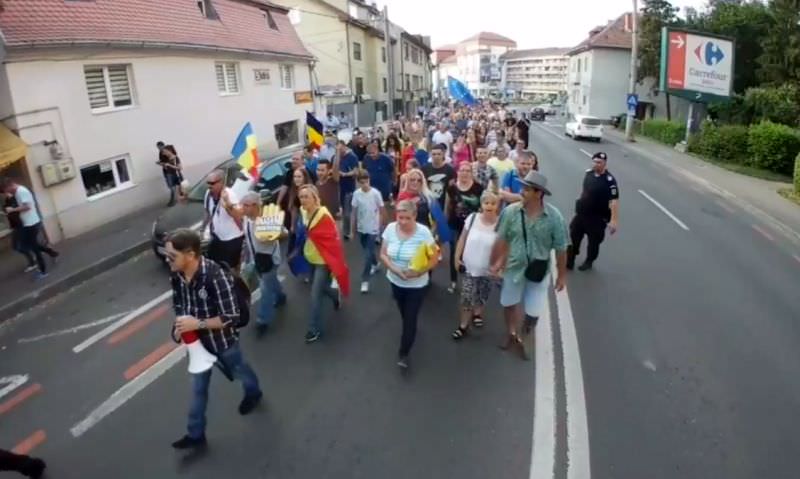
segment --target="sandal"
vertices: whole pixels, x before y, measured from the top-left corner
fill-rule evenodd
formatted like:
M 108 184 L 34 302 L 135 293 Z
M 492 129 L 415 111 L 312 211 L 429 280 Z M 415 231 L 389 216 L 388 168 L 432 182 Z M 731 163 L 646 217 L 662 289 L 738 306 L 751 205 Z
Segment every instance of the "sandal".
M 464 326 L 459 326 L 457 330 L 455 330 L 452 334 L 452 339 L 457 341 L 462 339 L 468 335 L 469 327 L 470 326 L 462 327 Z
M 477 328 L 481 328 L 484 326 L 484 322 L 483 318 L 479 315 L 474 315 L 472 319 L 472 324 Z

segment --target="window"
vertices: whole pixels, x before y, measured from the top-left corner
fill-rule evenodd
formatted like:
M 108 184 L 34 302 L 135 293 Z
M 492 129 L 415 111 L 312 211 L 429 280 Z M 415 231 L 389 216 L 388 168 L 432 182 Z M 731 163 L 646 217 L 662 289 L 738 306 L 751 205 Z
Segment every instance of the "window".
M 416 75 L 414 75 L 412 79 L 413 83 L 413 89 L 415 90 L 419 90 L 420 86 L 420 77 Z
M 361 44 L 357 42 L 353 42 L 353 58 L 360 61 L 362 59 Z
M 280 161 L 275 161 L 261 171 L 261 177 L 257 187 L 261 190 L 273 191 L 277 190 L 282 186 L 284 178 L 284 172 Z
M 581 70 L 581 60 L 579 57 L 577 64 L 577 71 L 580 72 Z
M 124 156 L 103 161 L 81 167 L 80 171 L 87 198 L 92 198 L 107 192 L 110 192 L 132 184 L 129 171 L 128 162 L 128 157 Z
M 271 12 L 265 10 L 264 13 L 267 23 L 269 28 L 273 30 L 278 30 L 278 27 L 271 13 Z
M 583 105 L 585 106 L 587 102 L 587 100 L 586 95 L 583 95 L 582 102 Z
M 83 67 L 87 87 L 91 111 L 96 112 L 110 111 L 127 108 L 133 105 L 133 94 L 130 79 L 130 65 L 109 65 L 105 66 L 95 65 L 88 65 Z
M 410 90 L 411 85 L 410 84 L 410 74 L 405 74 L 405 88 L 406 90 Z
M 281 87 L 283 89 L 293 89 L 294 78 L 294 74 L 293 65 L 280 65 Z
M 386 49 L 385 47 L 381 47 L 381 54 L 382 62 L 385 63 L 386 63 L 387 59 L 387 54 Z
M 382 79 L 383 93 L 387 93 L 388 91 L 388 82 L 386 77 L 383 77 Z
M 298 125 L 298 120 L 275 124 L 274 127 L 276 140 L 279 148 L 284 148 L 299 142 Z
M 363 95 L 364 91 L 363 84 L 363 78 L 361 77 L 356 77 L 355 80 L 355 94 L 358 95 Z
M 239 93 L 239 82 L 238 65 L 235 63 L 215 63 L 215 69 L 218 91 L 220 95 L 234 95 Z
M 584 71 L 587 72 L 588 72 L 589 64 L 589 58 L 586 58 L 584 62 Z
M 411 52 L 412 62 L 415 64 L 419 64 L 419 51 L 416 47 L 412 47 Z
M 408 43 L 404 43 L 404 58 L 407 62 L 409 59 L 409 45 Z
M 201 13 L 206 19 L 217 20 L 219 19 L 219 17 L 211 1 L 212 0 L 198 0 L 197 3 L 199 9 Z

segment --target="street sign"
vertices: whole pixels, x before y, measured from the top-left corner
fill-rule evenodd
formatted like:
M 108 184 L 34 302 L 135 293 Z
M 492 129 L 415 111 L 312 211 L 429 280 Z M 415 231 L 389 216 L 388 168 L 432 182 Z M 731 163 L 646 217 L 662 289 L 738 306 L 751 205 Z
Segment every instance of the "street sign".
M 706 34 L 668 28 L 663 28 L 662 33 L 661 79 L 660 89 L 696 102 L 708 102 L 726 100 L 731 96 L 734 71 L 734 40 Z
M 638 105 L 638 95 L 636 94 L 628 94 L 627 99 L 627 104 L 629 112 L 634 113 L 635 113 L 636 109 Z

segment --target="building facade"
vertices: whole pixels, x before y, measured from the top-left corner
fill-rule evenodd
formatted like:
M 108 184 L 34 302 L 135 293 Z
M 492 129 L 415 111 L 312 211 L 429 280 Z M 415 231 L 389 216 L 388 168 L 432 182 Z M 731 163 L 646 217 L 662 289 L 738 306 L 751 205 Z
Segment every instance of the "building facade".
M 314 58 L 303 45 L 288 19 L 288 10 L 262 0 L 207 0 L 197 1 L 153 0 L 145 3 L 122 0 L 111 2 L 65 2 L 61 0 L 40 0 L 34 7 L 24 2 L 6 2 L 0 14 L 4 53 L 0 74 L 0 114 L 3 124 L 14 132 L 28 145 L 26 157 L 6 167 L 3 173 L 13 175 L 32 188 L 36 195 L 47 233 L 52 241 L 78 234 L 148 206 L 168 200 L 155 143 L 160 140 L 175 145 L 184 166 L 185 177 L 193 183 L 215 165 L 230 158 L 230 149 L 243 125 L 251 121 L 259 141 L 259 147 L 268 153 L 301 144 L 305 112 L 312 100 L 310 63 Z M 62 172 L 53 179 L 53 164 Z
M 502 88 L 502 70 L 501 57 L 511 51 L 516 50 L 516 42 L 506 37 L 490 32 L 481 32 L 455 45 L 448 45 L 440 47 L 435 50 L 434 61 L 436 65 L 436 92 L 440 95 L 447 95 L 447 77 L 451 76 L 465 84 L 475 98 L 501 97 L 503 93 Z
M 567 74 L 569 63 L 568 48 L 545 48 L 541 49 L 517 50 L 505 54 L 500 57 L 502 76 L 501 87 L 508 98 L 529 100 L 536 99 L 553 101 L 565 96 L 567 91 Z

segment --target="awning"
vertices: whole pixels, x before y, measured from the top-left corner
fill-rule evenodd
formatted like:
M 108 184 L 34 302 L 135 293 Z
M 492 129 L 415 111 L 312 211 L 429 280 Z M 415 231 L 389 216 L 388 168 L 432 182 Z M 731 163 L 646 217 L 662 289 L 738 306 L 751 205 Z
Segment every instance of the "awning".
M 27 145 L 21 139 L 5 126 L 0 123 L 0 169 L 4 168 L 9 165 L 25 157 L 27 150 Z

